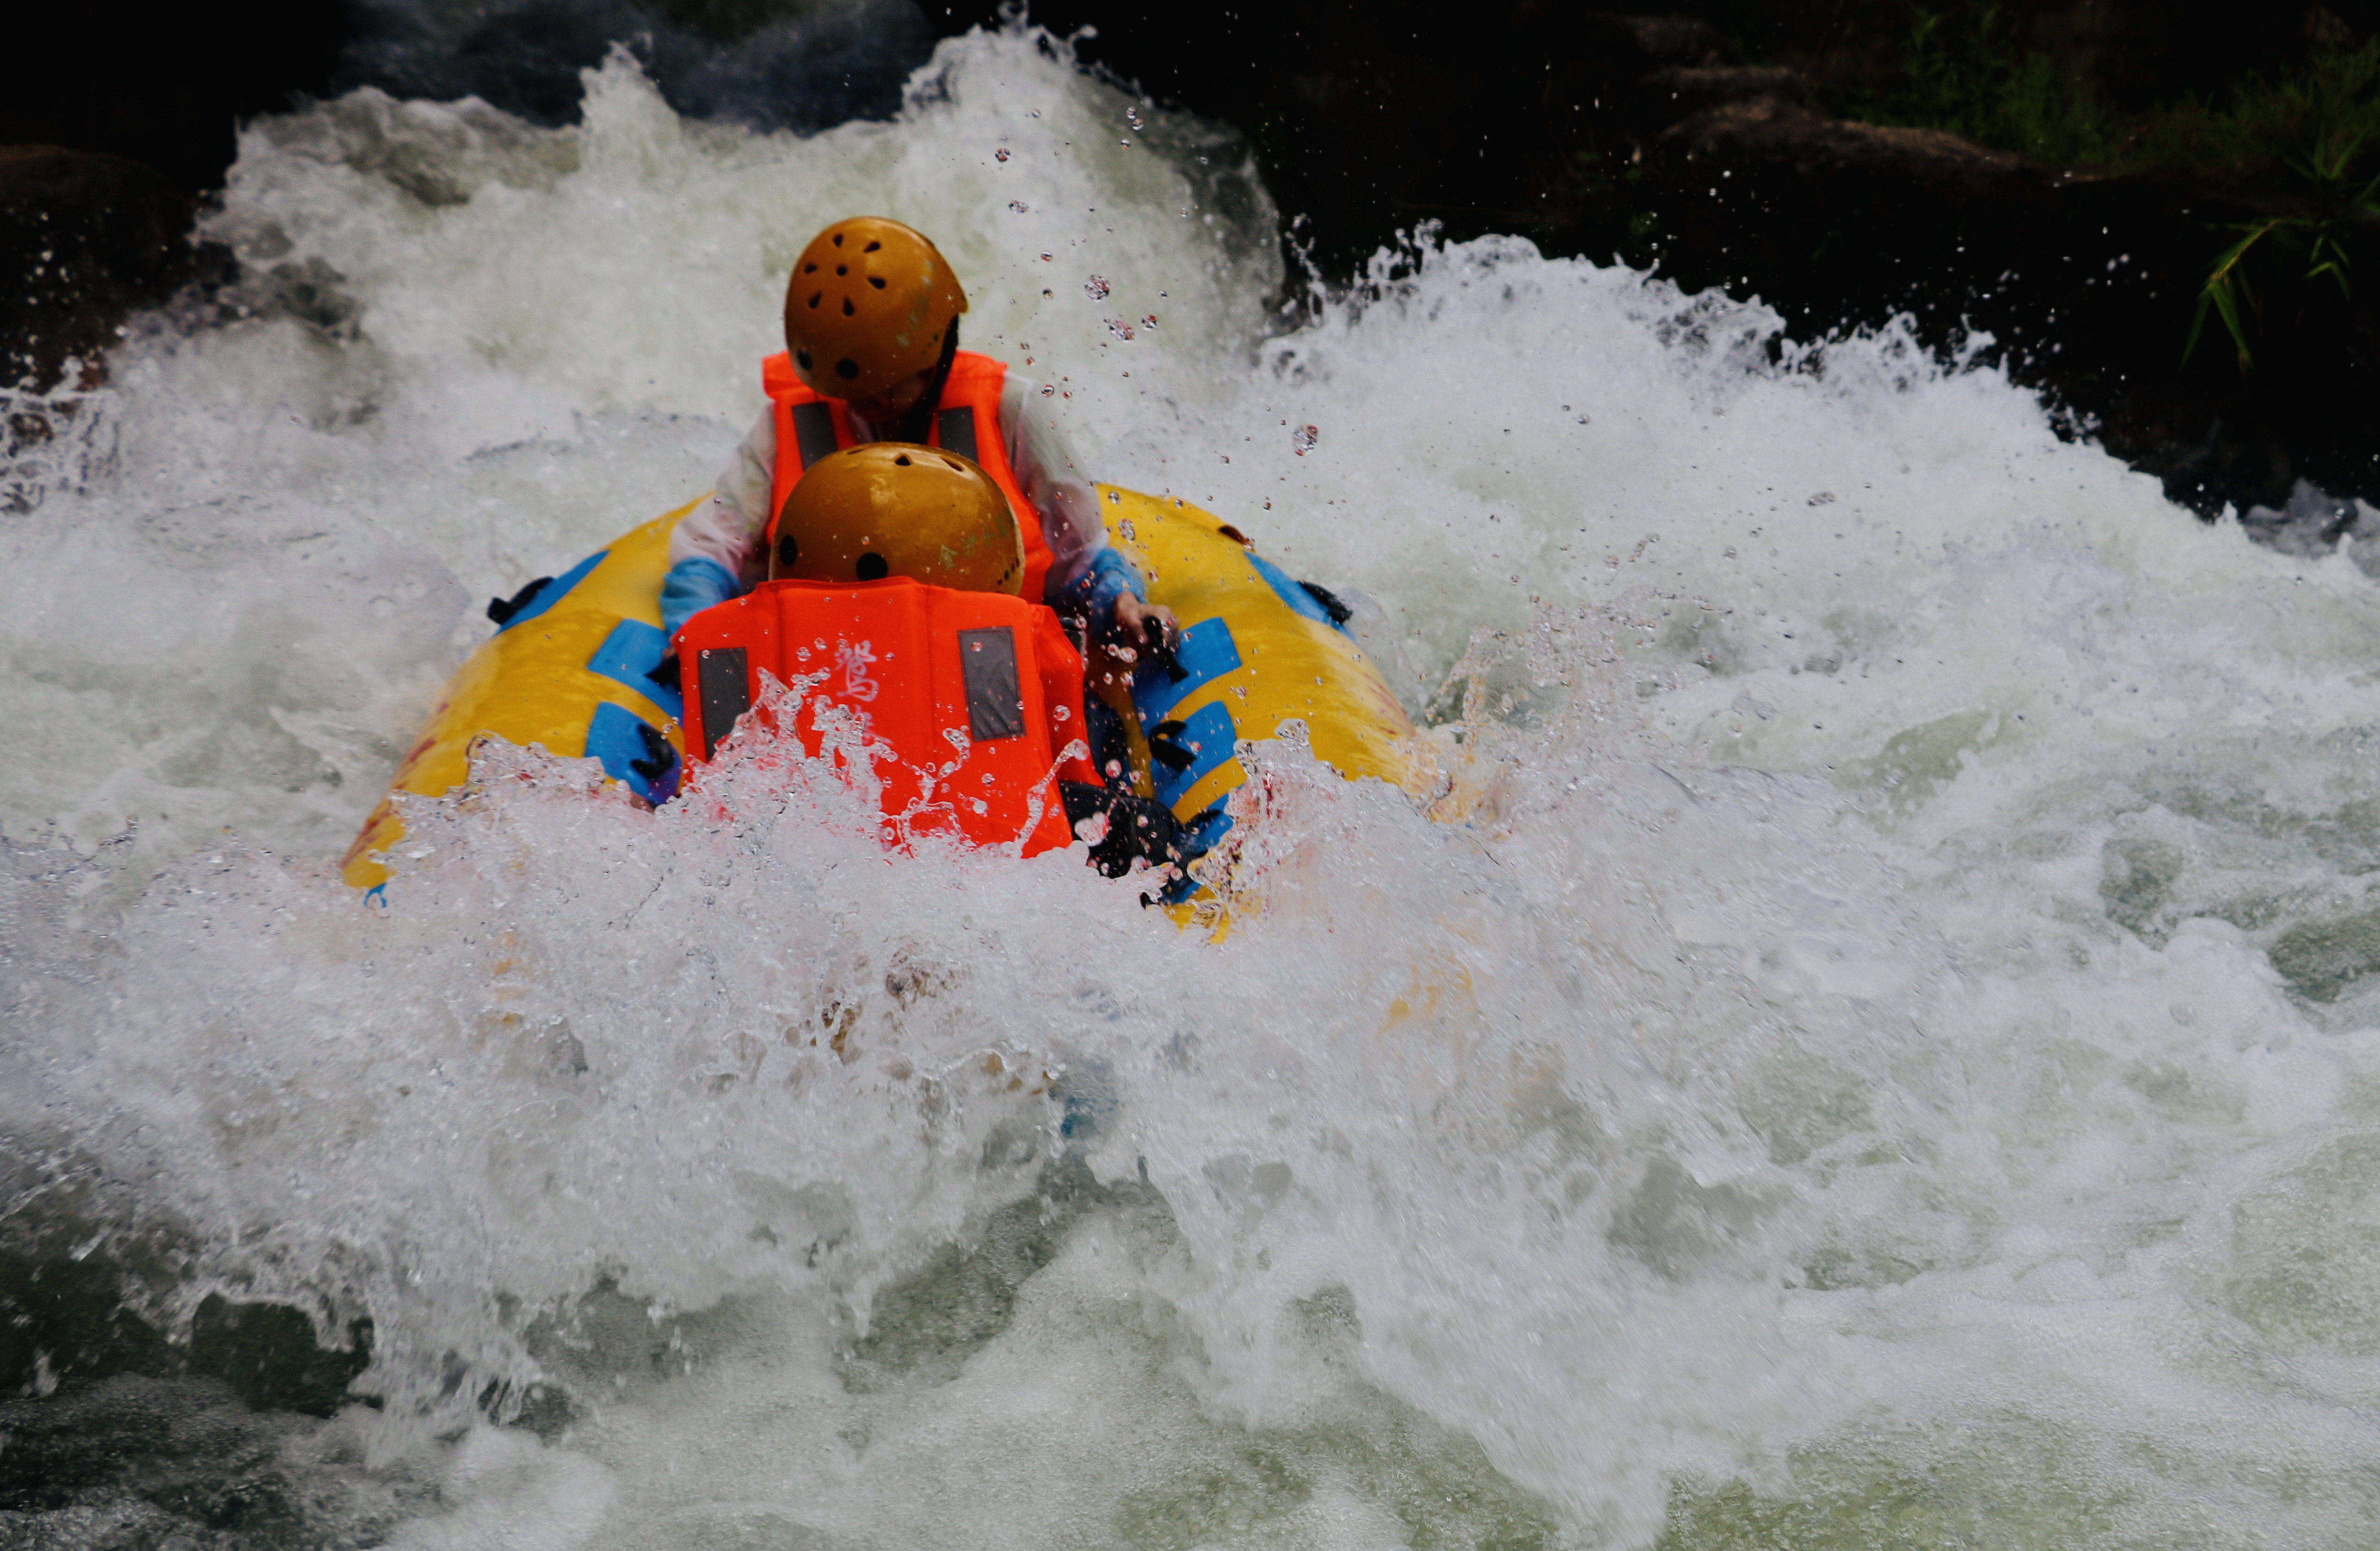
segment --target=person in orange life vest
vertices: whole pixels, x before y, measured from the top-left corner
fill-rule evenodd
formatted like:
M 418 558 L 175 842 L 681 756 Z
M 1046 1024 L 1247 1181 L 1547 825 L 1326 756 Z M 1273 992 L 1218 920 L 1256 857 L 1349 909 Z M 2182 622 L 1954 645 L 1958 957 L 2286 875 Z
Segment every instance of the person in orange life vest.
M 1076 624 L 1106 682 L 1125 683 L 1139 650 L 1169 651 L 1179 632 L 1172 612 L 1148 603 L 1143 579 L 1109 544 L 1089 483 L 1076 468 L 1037 387 L 991 358 L 958 349 L 958 318 L 968 307 L 956 275 L 929 239 L 900 222 L 867 216 L 835 223 L 813 238 L 794 265 L 783 309 L 787 352 L 763 362 L 763 385 L 771 400 L 709 498 L 676 526 L 662 600 L 662 626 L 673 634 L 698 610 L 746 591 L 767 569 L 760 539 L 808 468 L 836 448 L 881 441 L 935 444 L 970 457 L 1002 491 L 1021 521 L 1026 564 L 1022 594 Z
M 688 685 L 688 753 L 706 762 L 755 698 L 764 673 L 808 685 L 787 728 L 814 757 L 823 745 L 822 723 L 839 717 L 883 753 L 875 765 L 885 811 L 899 834 L 953 832 L 979 845 L 1018 842 L 1026 856 L 1085 838 L 1100 870 L 1120 877 L 1139 858 L 1159 864 L 1180 859 L 1172 817 L 1161 806 L 1106 787 L 1087 757 L 1082 660 L 1052 610 L 1019 597 L 1028 567 L 1019 523 L 1001 488 L 978 466 L 947 449 L 880 442 L 832 452 L 810 466 L 765 532 L 768 578 L 748 593 L 702 610 L 676 630 L 680 682 Z

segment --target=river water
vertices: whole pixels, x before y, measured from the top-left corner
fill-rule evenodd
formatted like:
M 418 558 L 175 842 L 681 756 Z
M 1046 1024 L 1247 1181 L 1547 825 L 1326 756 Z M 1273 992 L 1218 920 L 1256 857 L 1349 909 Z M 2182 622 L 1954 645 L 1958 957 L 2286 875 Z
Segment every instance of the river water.
M 11 1229 L 130 1267 L 135 1307 L 170 1329 L 212 1292 L 295 1303 L 328 1334 L 370 1320 L 372 1362 L 336 1416 L 249 1415 L 202 1382 L 60 1383 L 42 1352 L 11 1434 L 88 1414 L 147 1417 L 152 1454 L 111 1454 L 5 1520 L 14 1544 L 590 1547 L 2360 1546 L 2380 1511 L 2380 592 L 2346 552 L 2288 556 L 2190 517 L 2001 378 L 1885 335 L 1799 346 L 1763 307 L 1496 240 L 1386 255 L 1353 296 L 1283 284 L 1267 198 L 1229 134 L 1139 103 L 1021 30 L 944 42 L 895 118 L 798 138 L 680 119 L 624 55 L 588 76 L 583 123 L 560 128 L 365 91 L 248 127 L 213 236 L 245 276 L 221 303 L 142 322 L 99 395 L 49 409 L 69 431 L 10 470 L 21 512 L 0 520 L 6 1039 L 0 1074 Z M 473 799 L 419 810 L 384 911 L 359 905 L 334 864 L 452 668 L 488 631 L 478 608 L 704 488 L 755 412 L 785 266 L 818 224 L 878 210 L 930 230 L 969 283 L 966 339 L 1046 381 L 1101 477 L 1211 507 L 1294 572 L 1366 597 L 1365 638 L 1484 798 L 1463 826 L 1267 746 L 1232 931 L 1191 935 L 1067 858 L 883 857 L 852 798 L 728 788 L 714 811 L 646 813 L 530 755 L 495 760 Z

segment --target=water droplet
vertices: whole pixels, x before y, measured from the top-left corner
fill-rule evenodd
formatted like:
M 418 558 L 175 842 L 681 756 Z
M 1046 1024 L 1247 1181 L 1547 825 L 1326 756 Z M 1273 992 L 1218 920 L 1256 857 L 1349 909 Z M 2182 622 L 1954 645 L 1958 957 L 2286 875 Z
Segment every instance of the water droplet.
M 1010 160 L 1012 153 L 1008 148 L 1002 147 L 995 150 L 995 160 L 1000 163 L 1005 163 Z
M 1293 447 L 1297 455 L 1303 455 L 1318 442 L 1319 430 L 1314 425 L 1308 424 L 1299 427 L 1293 434 Z
M 1025 202 L 1020 200 L 1010 200 L 1008 207 L 1013 212 L 1025 213 L 1028 208 Z
M 1087 294 L 1094 300 L 1103 300 L 1109 296 L 1111 289 L 1110 284 L 1101 276 L 1095 273 L 1089 276 L 1084 287 Z

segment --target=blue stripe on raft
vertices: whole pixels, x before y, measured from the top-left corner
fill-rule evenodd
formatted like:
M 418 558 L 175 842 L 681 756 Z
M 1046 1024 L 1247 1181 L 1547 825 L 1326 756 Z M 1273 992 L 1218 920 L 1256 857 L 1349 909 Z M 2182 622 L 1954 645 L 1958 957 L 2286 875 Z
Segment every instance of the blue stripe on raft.
M 608 550 L 589 557 L 561 576 L 548 580 L 497 631 L 501 635 L 542 613 L 557 603 L 607 557 Z
M 587 661 L 587 669 L 638 693 L 664 709 L 672 719 L 684 721 L 682 693 L 652 679 L 650 675 L 669 652 L 669 638 L 658 627 L 625 618 L 618 623 Z
M 1178 771 L 1171 769 L 1159 761 L 1152 761 L 1151 774 L 1157 800 L 1171 808 L 1197 782 L 1233 756 L 1237 744 L 1235 725 L 1221 703 L 1211 703 L 1193 713 L 1173 741 L 1194 755 L 1191 764 Z
M 1321 623 L 1343 635 L 1348 634 L 1299 582 L 1250 550 L 1245 557 L 1281 600 L 1296 613 Z
M 589 722 L 583 754 L 600 760 L 608 775 L 624 782 L 649 803 L 658 806 L 675 794 L 680 772 L 679 760 L 657 730 L 620 706 L 607 702 L 598 706 Z M 639 761 L 651 766 L 656 751 L 667 758 L 657 773 L 650 775 L 636 768 Z
M 1144 728 L 1163 721 L 1179 702 L 1208 683 L 1241 667 L 1243 660 L 1226 622 L 1219 617 L 1197 622 L 1182 631 L 1175 655 L 1176 665 L 1187 675 L 1177 684 L 1160 665 L 1145 663 L 1138 672 L 1132 694 Z

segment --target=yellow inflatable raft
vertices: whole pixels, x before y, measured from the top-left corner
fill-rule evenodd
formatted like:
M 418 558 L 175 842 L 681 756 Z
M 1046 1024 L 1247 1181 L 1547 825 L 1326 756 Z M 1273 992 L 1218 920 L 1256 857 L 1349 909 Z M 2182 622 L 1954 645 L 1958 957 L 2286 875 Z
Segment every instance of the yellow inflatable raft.
M 1112 540 L 1147 577 L 1151 600 L 1172 608 L 1184 628 L 1174 673 L 1146 666 L 1136 677 L 1127 731 L 1139 783 L 1176 815 L 1194 855 L 1207 853 L 1232 825 L 1225 801 L 1247 778 L 1236 753 L 1242 742 L 1272 738 L 1289 721 L 1303 722 L 1313 754 L 1346 777 L 1376 776 L 1411 790 L 1431 779 L 1413 725 L 1373 666 L 1310 590 L 1255 552 L 1236 528 L 1185 503 L 1100 486 L 1100 505 Z M 635 529 L 567 572 L 524 590 L 495 634 L 456 673 L 421 737 L 399 765 L 391 792 L 440 795 L 467 780 L 470 746 L 483 734 L 601 761 L 607 773 L 655 804 L 674 794 L 683 751 L 678 692 L 650 676 L 668 652 L 658 610 L 671 530 L 689 504 Z M 350 846 L 343 875 L 352 886 L 376 891 L 390 878 L 384 858 L 403 834 L 401 817 L 384 797 Z M 1169 903 L 1188 900 L 1199 888 L 1189 878 L 1167 892 Z

